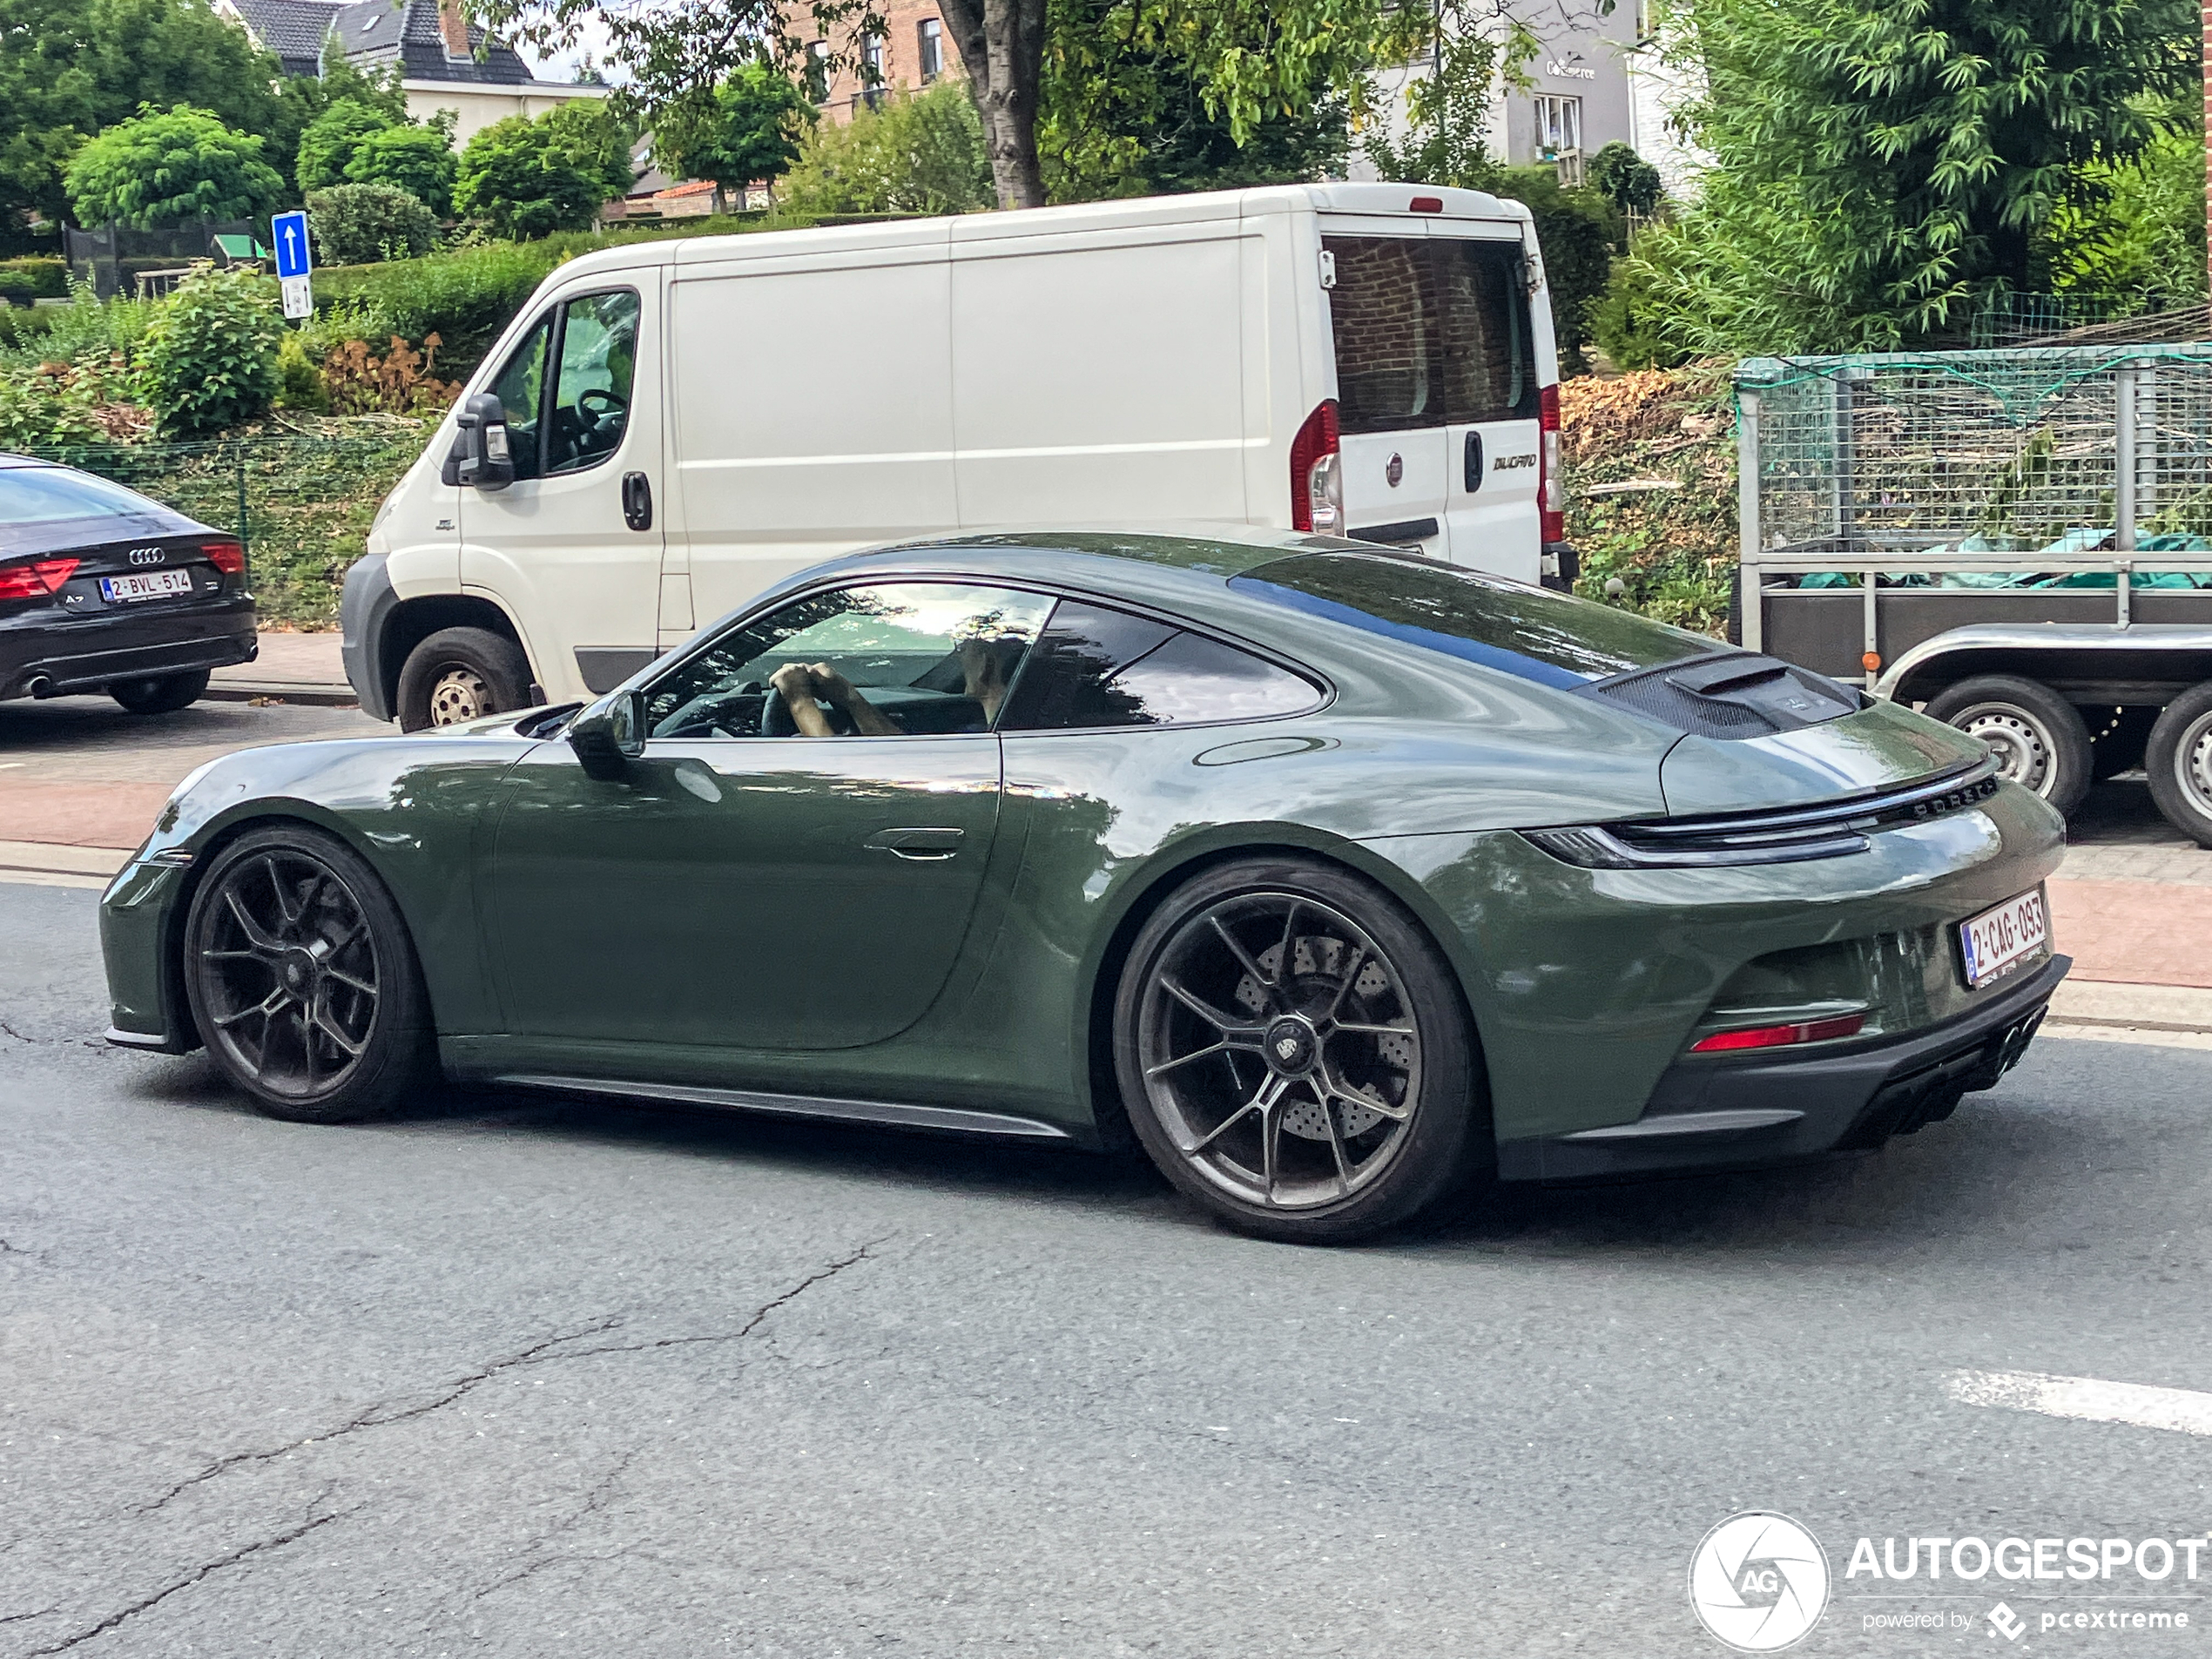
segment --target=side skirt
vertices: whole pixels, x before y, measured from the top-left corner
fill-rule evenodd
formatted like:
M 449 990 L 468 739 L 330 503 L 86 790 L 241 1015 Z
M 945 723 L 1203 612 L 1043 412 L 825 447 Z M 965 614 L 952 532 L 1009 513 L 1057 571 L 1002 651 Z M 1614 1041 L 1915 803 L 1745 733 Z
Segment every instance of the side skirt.
M 1074 1138 L 1059 1127 L 1036 1120 L 980 1110 L 897 1103 L 819 1097 L 673 1084 L 533 1074 L 502 1073 L 488 1080 L 504 1085 L 595 1096 L 654 1100 L 800 1117 L 1074 1143 Z

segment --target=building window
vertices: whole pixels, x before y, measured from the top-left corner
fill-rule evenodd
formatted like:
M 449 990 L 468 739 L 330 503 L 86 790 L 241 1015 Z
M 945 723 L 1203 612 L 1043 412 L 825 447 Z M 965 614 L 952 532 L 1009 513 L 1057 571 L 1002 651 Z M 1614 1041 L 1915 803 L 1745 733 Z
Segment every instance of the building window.
M 1580 97 L 1540 94 L 1533 98 L 1535 119 L 1535 144 L 1540 159 L 1556 160 L 1562 152 L 1579 152 L 1581 147 L 1581 100 Z
M 861 78 L 860 100 L 871 110 L 878 108 L 885 97 L 885 43 L 881 37 L 871 35 L 863 39 L 861 46 Z
M 920 77 L 924 84 L 932 82 L 942 74 L 943 69 L 942 24 L 936 17 L 921 19 L 917 27 L 919 54 Z
M 826 102 L 828 97 L 830 78 L 829 64 L 830 44 L 825 40 L 818 40 L 809 44 L 806 53 L 805 71 L 806 88 L 810 99 L 816 104 Z

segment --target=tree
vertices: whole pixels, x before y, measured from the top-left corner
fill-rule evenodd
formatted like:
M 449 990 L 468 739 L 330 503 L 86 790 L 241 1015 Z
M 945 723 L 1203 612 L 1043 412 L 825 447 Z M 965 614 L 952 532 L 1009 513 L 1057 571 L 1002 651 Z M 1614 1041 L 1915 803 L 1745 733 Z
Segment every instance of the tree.
M 1603 145 L 1590 158 L 1587 174 L 1589 187 L 1608 198 L 1622 212 L 1649 217 L 1657 212 L 1663 196 L 1663 183 L 1658 170 L 1642 158 L 1629 145 L 1615 139 Z
M 351 98 L 330 103 L 299 135 L 293 176 L 302 195 L 349 181 L 348 169 L 359 150 L 369 138 L 404 125 L 404 115 L 395 119 L 383 111 Z
M 327 53 L 320 76 L 283 76 L 277 88 L 278 108 L 271 124 L 263 130 L 269 144 L 266 158 L 297 183 L 297 153 L 305 130 L 334 105 L 351 101 L 384 117 L 388 125 L 402 125 L 409 120 L 398 64 L 365 71 L 334 51 Z
M 718 198 L 755 181 L 767 181 L 772 196 L 773 181 L 786 172 L 799 156 L 799 139 L 813 119 L 813 109 L 792 78 L 769 64 L 756 60 L 739 70 L 693 109 L 673 108 L 657 127 L 657 145 L 666 166 L 679 175 L 713 181 Z
M 1993 292 L 2041 290 L 2048 280 L 2040 240 L 2064 206 L 2092 207 L 2114 187 L 2099 168 L 2133 162 L 2152 141 L 2158 125 L 2142 95 L 2175 96 L 2192 84 L 2198 62 L 2196 14 L 2179 0 L 1693 0 L 1670 49 L 1702 62 L 1708 93 L 1689 113 L 1693 137 L 1711 158 L 1696 208 L 1670 233 L 1661 292 L 1677 311 L 1676 340 L 1692 350 L 1783 352 L 1892 348 L 1941 334 Z
M 635 179 L 631 152 L 637 136 L 637 130 L 621 118 L 608 98 L 578 98 L 561 105 L 538 118 L 551 140 L 566 156 L 570 163 L 596 182 L 601 201 L 626 194 Z
M 269 132 L 281 111 L 275 86 L 282 78 L 273 57 L 255 50 L 242 30 L 214 15 L 204 0 L 0 0 L 0 234 L 12 230 L 25 209 L 58 222 L 69 208 L 64 178 L 76 149 L 85 138 L 138 114 L 142 102 L 164 110 L 181 103 L 214 112 L 226 125 L 243 132 Z
M 605 194 L 605 181 L 580 165 L 558 132 L 549 126 L 550 114 L 535 121 L 519 114 L 504 118 L 474 134 L 461 155 L 453 199 L 455 210 L 499 237 L 513 239 L 537 237 L 560 230 L 589 228 Z
M 375 262 L 388 259 L 417 257 L 435 250 L 438 239 L 438 218 L 426 204 L 402 190 L 378 182 L 340 185 L 309 194 L 306 199 L 318 261 L 331 266 Z
M 79 223 L 91 226 L 112 222 L 136 228 L 206 218 L 226 219 L 259 215 L 278 204 L 286 193 L 284 179 L 261 158 L 263 142 L 259 137 L 234 132 L 210 111 L 180 106 L 165 113 L 152 112 L 109 128 L 83 146 L 68 169 L 65 183 Z
M 459 162 L 452 148 L 450 119 L 428 125 L 388 127 L 366 135 L 355 145 L 344 169 L 343 178 L 352 185 L 383 185 L 405 193 L 440 217 L 448 212 Z
M 787 202 L 800 212 L 957 213 L 988 207 L 995 199 L 981 120 L 964 88 L 957 81 L 944 81 L 917 95 L 894 91 L 874 109 L 859 109 L 848 124 L 823 123 L 810 133 L 788 178 Z

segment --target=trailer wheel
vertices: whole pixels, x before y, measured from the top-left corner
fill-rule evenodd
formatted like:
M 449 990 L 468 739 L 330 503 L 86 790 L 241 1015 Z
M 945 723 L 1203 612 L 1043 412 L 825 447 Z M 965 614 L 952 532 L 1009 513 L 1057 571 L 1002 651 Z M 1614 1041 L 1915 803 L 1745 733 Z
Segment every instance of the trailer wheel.
M 1959 682 L 1931 698 L 1924 711 L 1984 741 L 1998 759 L 2003 776 L 2034 791 L 2062 813 L 2070 813 L 2082 800 L 2092 779 L 2091 739 L 2078 710 L 2062 697 L 2034 681 L 2007 676 L 1984 676 Z
M 2206 847 L 2212 848 L 2212 682 L 2203 683 L 2181 694 L 2167 705 L 2153 728 L 2146 747 L 2145 765 L 2154 801 L 2168 821 Z

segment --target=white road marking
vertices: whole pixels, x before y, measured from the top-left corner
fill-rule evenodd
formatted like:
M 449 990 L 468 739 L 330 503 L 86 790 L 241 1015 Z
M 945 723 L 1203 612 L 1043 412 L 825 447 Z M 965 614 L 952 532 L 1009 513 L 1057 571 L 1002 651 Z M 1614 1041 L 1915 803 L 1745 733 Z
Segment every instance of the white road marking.
M 2030 1372 L 1964 1371 L 1951 1372 L 1945 1379 L 1946 1393 L 1960 1403 L 2032 1412 L 2057 1417 L 2117 1423 L 2212 1437 L 2212 1393 Z

